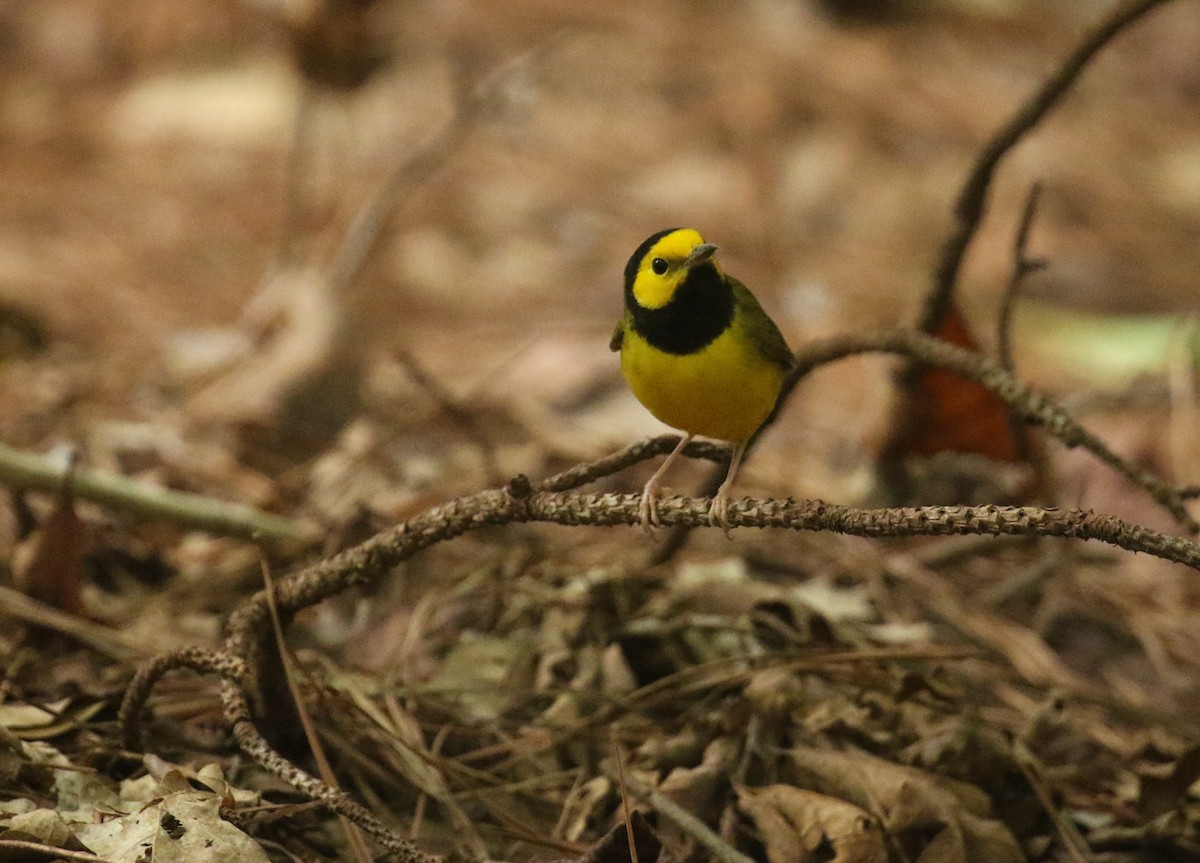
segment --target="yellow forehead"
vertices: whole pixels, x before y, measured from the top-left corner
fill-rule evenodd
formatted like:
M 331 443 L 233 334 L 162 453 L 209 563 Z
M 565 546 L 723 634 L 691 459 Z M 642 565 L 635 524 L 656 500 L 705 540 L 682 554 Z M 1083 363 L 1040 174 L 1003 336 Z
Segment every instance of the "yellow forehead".
M 661 308 L 671 301 L 677 288 L 687 276 L 687 270 L 680 266 L 696 245 L 703 243 L 701 235 L 695 229 L 686 228 L 676 230 L 659 239 L 642 258 L 633 285 L 633 294 L 640 307 L 650 309 Z M 670 267 L 665 274 L 655 273 L 651 266 L 656 258 L 666 259 Z
M 698 231 L 688 228 L 684 228 L 672 232 L 663 237 L 654 244 L 642 262 L 642 268 L 649 268 L 652 261 L 655 257 L 661 257 L 672 263 L 680 262 L 688 256 L 696 245 L 702 244 L 704 240 Z

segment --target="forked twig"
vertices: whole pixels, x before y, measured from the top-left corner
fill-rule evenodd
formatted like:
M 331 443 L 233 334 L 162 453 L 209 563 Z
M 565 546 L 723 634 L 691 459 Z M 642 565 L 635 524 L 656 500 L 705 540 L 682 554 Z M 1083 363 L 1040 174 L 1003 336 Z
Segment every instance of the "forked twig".
M 921 332 L 931 333 L 937 330 L 951 307 L 963 259 L 985 213 L 988 193 L 995 171 L 1003 157 L 1028 133 L 1035 128 L 1071 87 L 1096 54 L 1126 28 L 1150 11 L 1171 0 L 1129 0 L 1118 7 L 1088 33 L 1058 68 L 981 150 L 958 196 L 954 211 L 954 223 L 942 246 L 935 271 L 933 289 L 926 298 L 917 326 Z
M 271 628 L 286 684 L 314 761 L 323 781 L 332 787 L 336 787 L 336 778 L 310 714 L 305 704 L 297 681 L 298 665 L 286 641 L 283 626 L 279 617 L 274 599 L 274 581 L 268 561 L 261 556 L 260 569 L 263 577 L 265 596 L 271 620 Z M 353 859 L 359 863 L 370 863 L 371 856 L 359 827 L 343 815 L 339 815 L 344 837 Z
M 997 354 L 1001 366 L 1010 372 L 1015 371 L 1012 343 L 1012 328 L 1013 318 L 1021 290 L 1028 276 L 1046 266 L 1046 260 L 1028 257 L 1028 244 L 1042 188 L 1040 182 L 1035 182 L 1028 193 L 1014 240 L 1012 255 L 1012 271 L 1004 293 L 997 324 Z
M 1200 532 L 1200 527 L 1189 513 L 1179 490 L 1116 454 L 1101 440 L 1077 422 L 1058 405 L 1029 387 L 1002 367 L 981 355 L 915 331 L 899 329 L 863 334 L 855 334 L 810 345 L 797 355 L 796 369 L 785 385 L 786 393 L 817 366 L 852 355 L 867 353 L 893 353 L 930 365 L 946 369 L 983 386 L 1002 400 L 1026 423 L 1040 427 L 1068 448 L 1082 447 L 1149 494 L 1157 502 L 1170 512 L 1177 522 L 1192 534 Z

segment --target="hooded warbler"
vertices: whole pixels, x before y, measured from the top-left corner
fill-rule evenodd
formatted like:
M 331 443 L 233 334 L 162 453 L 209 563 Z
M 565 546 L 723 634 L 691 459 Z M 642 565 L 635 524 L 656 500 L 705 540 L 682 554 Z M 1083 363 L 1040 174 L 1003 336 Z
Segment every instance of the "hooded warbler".
M 656 506 L 662 477 L 689 441 L 696 435 L 730 441 L 734 447 L 727 475 L 711 502 L 709 522 L 728 531 L 727 512 L 729 492 L 748 441 L 773 410 L 794 357 L 778 328 L 743 283 L 723 272 L 713 256 L 717 249 L 692 228 L 674 228 L 654 233 L 635 250 L 624 270 L 625 310 L 613 333 L 609 349 L 620 352 L 623 375 L 637 398 L 657 419 L 684 432 L 684 437 L 644 487 L 640 505 L 641 524 L 648 532 L 660 525 Z

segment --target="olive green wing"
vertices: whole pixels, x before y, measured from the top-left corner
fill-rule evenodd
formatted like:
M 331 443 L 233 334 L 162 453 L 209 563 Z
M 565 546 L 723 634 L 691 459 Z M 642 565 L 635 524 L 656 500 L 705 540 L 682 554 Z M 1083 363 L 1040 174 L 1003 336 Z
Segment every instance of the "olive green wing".
M 622 348 L 626 326 L 626 316 L 623 316 L 617 323 L 612 334 L 609 345 L 610 351 L 617 352 Z
M 764 357 L 786 370 L 793 366 L 794 356 L 782 334 L 775 323 L 762 308 L 754 296 L 739 280 L 726 276 L 733 287 L 735 314 L 751 341 Z

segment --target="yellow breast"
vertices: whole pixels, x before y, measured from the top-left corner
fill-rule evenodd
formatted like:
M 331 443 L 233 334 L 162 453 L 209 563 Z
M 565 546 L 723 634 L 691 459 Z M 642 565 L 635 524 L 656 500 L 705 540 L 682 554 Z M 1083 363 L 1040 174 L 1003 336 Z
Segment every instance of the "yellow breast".
M 759 428 L 774 406 L 784 379 L 784 371 L 760 353 L 747 338 L 735 336 L 736 327 L 730 327 L 706 347 L 692 354 L 672 355 L 651 346 L 632 328 L 626 331 L 621 351 L 622 371 L 634 394 L 653 415 L 666 424 L 689 433 L 730 441 L 744 441 Z

